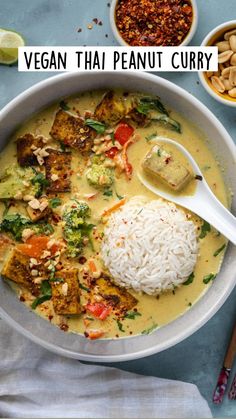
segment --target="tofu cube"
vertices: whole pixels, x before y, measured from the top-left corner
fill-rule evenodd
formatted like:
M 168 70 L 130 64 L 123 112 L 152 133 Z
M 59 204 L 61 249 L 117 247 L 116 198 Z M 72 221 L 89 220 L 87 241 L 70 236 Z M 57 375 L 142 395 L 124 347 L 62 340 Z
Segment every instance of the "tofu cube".
M 82 118 L 76 117 L 63 110 L 59 110 L 56 115 L 50 133 L 52 137 L 68 146 L 76 149 L 82 152 L 90 151 L 93 146 L 93 141 L 96 135 L 95 130 L 85 125 Z
M 79 286 L 78 277 L 78 269 L 73 268 L 71 269 L 65 269 L 57 272 L 55 276 L 64 280 L 63 282 L 51 282 L 52 288 L 52 300 L 55 313 L 59 315 L 75 315 L 81 313 L 80 298 Z
M 8 279 L 24 287 L 29 290 L 32 294 L 37 296 L 39 293 L 40 285 L 34 283 L 35 276 L 34 278 L 31 273 L 30 260 L 29 256 L 25 255 L 16 248 L 14 248 L 10 253 L 8 258 L 3 267 L 1 274 Z M 37 264 L 37 269 L 41 275 L 42 279 L 46 279 L 47 275 L 46 271 L 44 267 L 40 265 L 40 269 Z
M 110 277 L 106 275 L 102 275 L 100 278 L 96 279 L 95 285 L 96 289 L 100 295 L 104 298 L 104 300 L 117 309 L 122 312 L 125 312 L 132 309 L 136 305 L 138 301 L 134 296 L 125 289 L 120 287 L 116 285 L 111 281 Z
M 35 136 L 29 133 L 27 133 L 23 136 L 18 138 L 17 141 L 17 160 L 19 165 L 22 166 L 31 166 L 38 165 L 37 157 L 32 152 L 38 148 L 43 148 L 45 145 L 42 136 Z
M 62 152 L 52 149 L 47 149 L 49 155 L 45 158 L 46 178 L 49 182 L 49 186 L 47 188 L 47 192 L 50 193 L 65 192 L 69 192 L 71 188 L 70 176 L 71 168 L 71 153 L 66 152 Z
M 156 144 L 148 153 L 145 158 L 142 164 L 143 169 L 147 174 L 151 175 L 158 180 L 159 179 L 171 189 L 175 191 L 180 191 L 189 183 L 192 178 L 192 175 L 188 169 L 177 159 L 160 145 Z
M 121 119 L 125 117 L 126 113 L 126 109 L 124 103 L 120 98 L 115 95 L 113 91 L 108 91 L 105 95 L 101 101 L 97 106 L 94 113 L 94 119 L 96 119 L 109 125 L 114 125 L 118 123 Z

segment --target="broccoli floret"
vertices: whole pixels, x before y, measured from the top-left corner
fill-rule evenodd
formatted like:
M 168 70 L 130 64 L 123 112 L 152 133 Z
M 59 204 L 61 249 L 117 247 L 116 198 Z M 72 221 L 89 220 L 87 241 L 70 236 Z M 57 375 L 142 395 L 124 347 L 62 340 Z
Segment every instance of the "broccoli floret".
M 82 252 L 84 244 L 83 239 L 85 237 L 89 237 L 90 232 L 93 227 L 92 223 L 87 225 L 86 220 L 90 215 L 90 208 L 86 203 L 82 201 L 78 201 L 74 200 L 73 205 L 66 209 L 63 215 L 63 218 L 66 223 L 64 227 L 64 237 L 67 243 L 67 251 L 70 257 L 77 257 Z
M 113 184 L 114 180 L 114 171 L 113 169 L 104 167 L 104 165 L 100 164 L 92 164 L 92 165 L 86 174 L 86 177 L 89 184 L 96 188 L 105 188 L 109 187 Z
M 65 226 L 64 231 L 64 237 L 67 242 L 67 251 L 70 257 L 74 257 L 78 256 L 81 252 L 83 247 L 83 238 L 81 230 L 77 228 L 71 228 L 67 226 Z

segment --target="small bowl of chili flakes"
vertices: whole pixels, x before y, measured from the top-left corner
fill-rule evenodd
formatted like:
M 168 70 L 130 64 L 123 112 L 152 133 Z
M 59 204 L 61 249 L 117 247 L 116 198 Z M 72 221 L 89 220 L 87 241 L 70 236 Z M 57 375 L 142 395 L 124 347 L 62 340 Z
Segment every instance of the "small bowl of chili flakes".
M 126 46 L 183 46 L 188 44 L 191 40 L 196 30 L 198 18 L 196 0 L 113 0 L 110 9 L 110 21 L 114 36 L 121 45 Z

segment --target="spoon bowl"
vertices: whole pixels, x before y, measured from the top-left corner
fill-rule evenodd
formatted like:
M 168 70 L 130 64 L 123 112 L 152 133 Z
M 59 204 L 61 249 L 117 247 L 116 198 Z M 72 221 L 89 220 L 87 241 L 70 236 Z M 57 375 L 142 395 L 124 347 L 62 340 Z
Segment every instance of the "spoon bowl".
M 196 176 L 200 179 L 197 183 L 195 191 L 193 195 L 176 195 L 164 191 L 148 181 L 141 172 L 138 172 L 138 178 L 145 187 L 154 193 L 169 201 L 171 201 L 193 212 L 209 223 L 235 245 L 236 245 L 236 219 L 232 213 L 221 203 L 213 193 L 207 183 L 198 165 L 190 153 L 186 149 L 185 147 L 173 140 L 165 137 L 157 137 L 152 140 L 161 143 L 172 144 L 187 158 Z

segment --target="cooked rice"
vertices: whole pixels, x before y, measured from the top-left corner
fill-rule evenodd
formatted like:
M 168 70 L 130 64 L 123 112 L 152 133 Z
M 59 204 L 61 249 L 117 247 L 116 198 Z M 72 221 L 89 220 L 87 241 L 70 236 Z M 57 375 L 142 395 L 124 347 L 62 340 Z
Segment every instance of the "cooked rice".
M 117 284 L 128 288 L 132 288 L 136 291 L 142 291 L 151 295 L 155 295 L 178 286 L 185 282 L 193 271 L 196 263 L 198 251 L 198 245 L 195 224 L 187 218 L 185 212 L 178 208 L 173 204 L 160 199 L 147 202 L 144 197 L 135 197 L 110 216 L 104 232 L 104 237 L 101 249 L 101 255 L 105 265 Z

